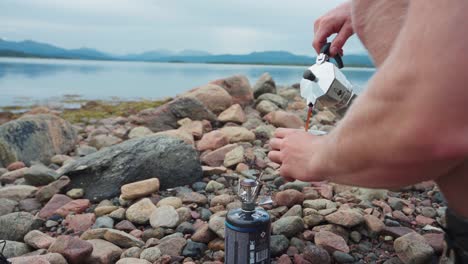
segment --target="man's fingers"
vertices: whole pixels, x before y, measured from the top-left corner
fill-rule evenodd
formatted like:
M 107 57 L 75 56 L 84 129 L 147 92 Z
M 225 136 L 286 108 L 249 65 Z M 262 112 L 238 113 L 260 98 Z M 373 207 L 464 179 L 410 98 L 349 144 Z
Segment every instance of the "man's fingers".
M 354 32 L 352 27 L 350 23 L 345 23 L 332 42 L 330 50 L 330 56 L 334 56 L 338 53 L 342 52 L 342 48 L 351 35 L 352 36 Z
M 283 140 L 278 138 L 274 138 L 270 139 L 270 140 L 269 144 L 272 150 L 279 150 L 281 149 L 281 145 Z
M 279 151 L 270 151 L 268 154 L 268 158 L 272 161 L 276 163 L 280 164 L 282 163 L 281 156 L 281 152 Z
M 277 128 L 274 133 L 275 137 L 279 138 L 283 138 L 288 135 L 296 132 L 300 130 L 296 129 L 286 128 Z

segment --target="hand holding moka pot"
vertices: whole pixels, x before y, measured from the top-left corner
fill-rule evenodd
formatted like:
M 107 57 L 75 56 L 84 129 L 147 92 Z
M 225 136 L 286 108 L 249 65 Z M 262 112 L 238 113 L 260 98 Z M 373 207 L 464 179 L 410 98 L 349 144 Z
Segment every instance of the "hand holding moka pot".
M 340 70 L 344 65 L 341 57 L 338 53 L 334 58 L 337 64 L 337 66 L 329 61 L 330 57 L 329 49 L 331 44 L 327 43 L 322 47 L 321 51 L 316 60 L 316 64 L 313 65 L 306 70 L 300 83 L 300 88 L 301 96 L 307 100 L 307 105 L 315 110 L 326 108 L 341 118 L 349 107 L 357 95 L 354 93 L 352 85 Z M 311 131 L 313 133 L 317 132 Z

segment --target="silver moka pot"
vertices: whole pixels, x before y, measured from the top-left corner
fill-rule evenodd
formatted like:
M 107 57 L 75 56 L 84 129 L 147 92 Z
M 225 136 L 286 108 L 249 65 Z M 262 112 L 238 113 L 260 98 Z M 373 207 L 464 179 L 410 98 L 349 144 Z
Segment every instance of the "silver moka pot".
M 354 93 L 352 84 L 347 79 L 340 69 L 344 67 L 342 59 L 339 54 L 334 57 L 337 65 L 330 62 L 330 49 L 331 43 L 327 43 L 322 48 L 316 60 L 316 63 L 310 67 L 304 72 L 303 77 L 300 83 L 300 88 L 301 96 L 307 100 L 307 105 L 314 108 L 316 110 L 326 108 L 335 114 L 341 119 L 350 105 L 357 95 Z

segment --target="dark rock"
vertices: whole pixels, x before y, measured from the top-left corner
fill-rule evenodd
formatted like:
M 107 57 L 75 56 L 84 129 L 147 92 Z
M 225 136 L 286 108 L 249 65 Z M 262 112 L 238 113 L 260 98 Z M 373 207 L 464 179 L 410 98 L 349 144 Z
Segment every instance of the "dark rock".
M 36 164 L 27 169 L 24 175 L 24 178 L 29 185 L 38 186 L 46 185 L 56 180 L 59 176 L 57 172 L 41 164 Z
M 159 179 L 162 189 L 183 185 L 190 184 L 199 180 L 202 178 L 202 171 L 197 151 L 191 146 L 179 140 L 166 136 L 149 136 L 151 137 L 138 138 L 126 141 L 120 144 L 112 146 L 95 153 L 88 155 L 62 167 L 59 171 L 60 174 L 65 174 L 69 176 L 71 180 L 71 185 L 67 188 L 83 188 L 85 193 L 84 197 L 94 201 L 115 197 L 120 194 L 120 187 L 125 184 L 155 177 Z
M 334 258 L 336 262 L 341 263 L 353 263 L 354 261 L 354 257 L 346 253 L 340 251 L 336 251 L 334 252 L 333 253 L 333 258 Z
M 327 264 L 331 263 L 331 259 L 330 256 L 326 250 L 320 247 L 318 247 L 314 245 L 309 245 L 304 248 L 303 256 L 305 260 L 309 261 L 312 264 Z
M 181 97 L 159 107 L 152 109 L 147 109 L 140 112 L 133 119 L 134 123 L 147 127 L 154 132 L 157 132 L 174 129 L 178 128 L 177 120 L 184 118 L 189 118 L 192 120 L 204 120 L 215 121 L 217 117 L 197 99 L 192 97 Z
M 41 223 L 35 220 L 33 215 L 29 213 L 23 212 L 14 212 L 16 213 L 11 213 L 0 217 L 0 239 L 16 241 L 23 241 L 23 237 L 30 231 L 34 229 L 38 228 Z
M 19 160 L 24 162 L 25 164 L 30 165 L 32 161 L 39 161 L 45 164 L 49 164 L 51 157 L 57 154 L 65 154 L 74 149 L 77 137 L 76 131 L 68 122 L 54 115 L 35 115 L 33 116 L 26 116 L 7 123 L 0 126 L 0 166 L 5 167 L 11 163 Z
M 278 256 L 282 254 L 286 251 L 289 246 L 289 241 L 286 236 L 282 235 L 272 235 L 270 241 L 270 245 L 271 255 L 274 256 Z
M 195 230 L 192 224 L 188 222 L 184 222 L 180 224 L 179 225 L 176 229 L 176 233 L 177 232 L 184 234 L 192 234 L 196 231 Z
M 188 240 L 182 252 L 182 256 L 188 257 L 199 258 L 202 256 L 207 248 L 207 244 L 195 242 L 191 240 Z
M 265 73 L 260 76 L 260 77 L 255 84 L 253 88 L 254 92 L 254 98 L 258 98 L 259 96 L 263 94 L 268 93 L 276 94 L 276 85 L 269 73 Z

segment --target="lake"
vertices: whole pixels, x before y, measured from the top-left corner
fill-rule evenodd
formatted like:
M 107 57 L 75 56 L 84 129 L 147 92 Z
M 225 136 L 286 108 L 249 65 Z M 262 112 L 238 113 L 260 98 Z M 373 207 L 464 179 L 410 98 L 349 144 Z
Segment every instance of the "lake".
M 209 81 L 237 74 L 242 74 L 247 76 L 253 86 L 262 73 L 269 72 L 273 77 L 277 85 L 291 85 L 299 82 L 306 67 L 302 66 L 235 65 L 231 64 L 201 64 L 103 61 L 44 59 L 30 59 L 0 58 L 0 107 L 16 105 L 24 106 L 36 104 L 47 105 L 54 105 L 65 97 L 78 97 L 83 99 L 122 100 L 157 99 L 176 95 L 195 87 L 208 83 Z M 363 89 L 375 70 L 362 68 L 344 68 L 344 73 L 359 91 Z

